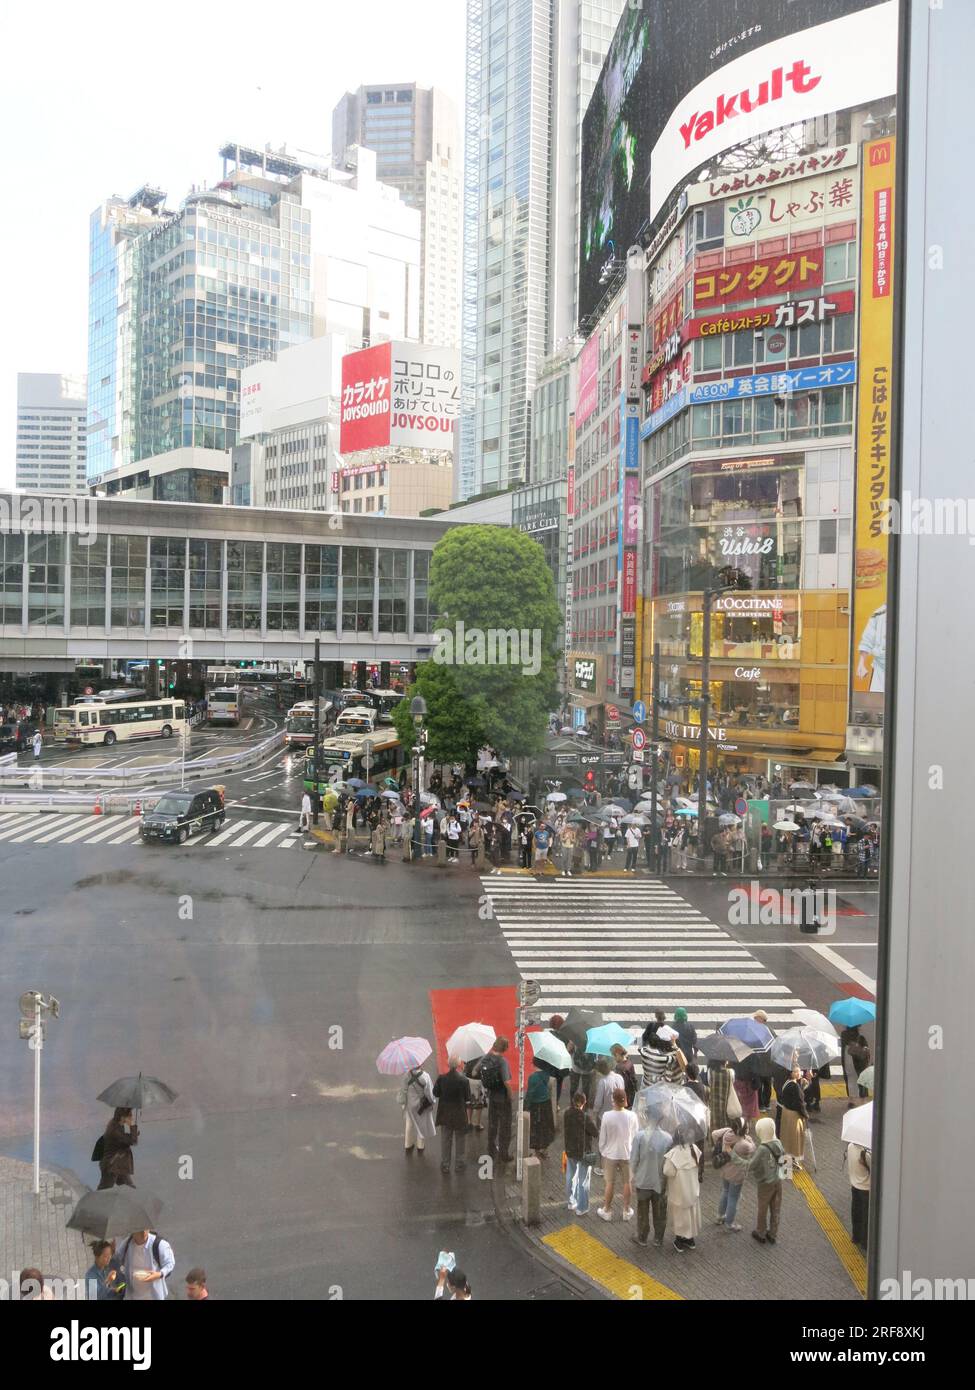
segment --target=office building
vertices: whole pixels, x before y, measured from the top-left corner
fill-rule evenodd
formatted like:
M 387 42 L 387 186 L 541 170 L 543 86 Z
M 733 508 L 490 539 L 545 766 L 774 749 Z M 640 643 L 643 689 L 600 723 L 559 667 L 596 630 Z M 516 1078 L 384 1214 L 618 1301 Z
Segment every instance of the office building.
M 133 475 L 158 472 L 150 460 L 192 447 L 198 459 L 212 453 L 211 471 L 224 483 L 240 429 L 240 378 L 243 367 L 330 331 L 342 332 L 354 346 L 393 336 L 415 338 L 420 326 L 420 219 L 394 189 L 376 181 L 374 153 L 360 149 L 347 152 L 346 168 L 298 162 L 288 155 L 231 144 L 222 148 L 223 177 L 215 188 L 191 191 L 176 213 L 166 211 L 162 192 L 144 188 L 128 200 L 112 198 L 92 215 L 89 368 L 95 387 L 90 399 L 88 481 L 114 491 L 127 491 Z M 212 500 L 213 488 L 208 485 L 199 500 Z
M 86 422 L 86 385 L 84 379 L 44 373 L 18 373 L 16 465 L 16 487 L 22 491 L 85 492 Z
M 468 0 L 465 138 L 463 343 L 465 369 L 459 488 L 462 498 L 525 481 L 530 478 L 531 402 L 539 363 L 574 333 L 577 238 L 582 119 L 625 0 Z
M 376 178 L 398 190 L 406 204 L 421 213 L 421 292 L 420 337 L 422 342 L 455 347 L 460 339 L 461 243 L 461 203 L 460 138 L 456 110 L 452 101 L 439 89 L 421 87 L 414 83 L 366 85 L 344 95 L 334 108 L 332 120 L 332 150 L 334 163 L 342 167 L 350 147 L 363 146 L 377 154 Z

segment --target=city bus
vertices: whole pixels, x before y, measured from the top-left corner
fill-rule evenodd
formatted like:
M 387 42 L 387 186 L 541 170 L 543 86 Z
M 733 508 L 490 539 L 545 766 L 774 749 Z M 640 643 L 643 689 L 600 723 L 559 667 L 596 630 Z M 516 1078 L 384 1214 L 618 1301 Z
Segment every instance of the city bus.
M 207 694 L 207 719 L 210 724 L 227 724 L 238 725 L 244 709 L 244 697 L 236 686 L 225 686 L 210 689 Z
M 285 743 L 289 746 L 309 746 L 315 742 L 315 712 L 314 701 L 302 703 L 292 707 L 288 712 L 285 723 Z M 319 708 L 319 718 L 322 728 L 331 723 L 333 706 L 328 702 L 321 700 Z
M 321 795 L 327 786 L 335 781 L 356 778 L 366 782 L 395 774 L 403 761 L 402 747 L 397 737 L 391 733 L 380 732 L 366 737 L 354 734 L 339 735 L 323 741 L 318 748 L 318 779 L 316 784 L 313 773 L 314 750 L 310 748 L 305 756 L 304 788 L 310 791 L 316 788 Z
M 336 722 L 336 729 L 338 733 L 361 734 L 371 734 L 375 729 L 377 718 L 377 710 L 360 704 L 359 706 L 348 706 L 340 713 Z
M 169 698 L 157 700 L 127 701 L 89 701 L 55 710 L 54 723 L 55 741 L 79 745 L 100 744 L 110 747 L 119 741 L 157 737 L 165 739 L 187 735 L 188 727 L 184 702 L 180 699 Z
M 393 720 L 393 712 L 398 704 L 405 698 L 404 693 L 386 689 L 376 689 L 371 692 L 373 699 L 373 706 L 377 711 L 379 724 L 391 724 Z

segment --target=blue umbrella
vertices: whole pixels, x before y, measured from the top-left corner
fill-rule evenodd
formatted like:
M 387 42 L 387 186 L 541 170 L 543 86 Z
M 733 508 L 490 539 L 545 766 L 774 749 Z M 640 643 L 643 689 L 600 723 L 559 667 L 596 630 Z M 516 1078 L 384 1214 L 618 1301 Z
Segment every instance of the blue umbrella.
M 747 1017 L 729 1019 L 719 1028 L 718 1032 L 725 1035 L 736 1038 L 756 1050 L 762 1050 L 772 1041 L 773 1035 L 770 1029 L 764 1024 L 754 1019 Z
M 607 1056 L 612 1055 L 612 1049 L 614 1045 L 623 1046 L 628 1052 L 633 1045 L 633 1037 L 629 1032 L 617 1023 L 613 1022 L 589 1029 L 587 1033 L 585 1050 L 591 1054 Z
M 828 1016 L 831 1022 L 840 1024 L 846 1027 L 856 1026 L 874 1020 L 876 1016 L 876 1004 L 856 997 L 848 997 L 835 1001 L 830 1006 Z
M 346 785 L 355 788 L 361 788 L 366 786 L 366 784 L 363 780 L 356 778 L 351 778 L 346 780 Z
M 356 793 L 356 800 L 365 799 L 378 796 L 377 790 L 373 787 L 365 787 L 365 786 Z

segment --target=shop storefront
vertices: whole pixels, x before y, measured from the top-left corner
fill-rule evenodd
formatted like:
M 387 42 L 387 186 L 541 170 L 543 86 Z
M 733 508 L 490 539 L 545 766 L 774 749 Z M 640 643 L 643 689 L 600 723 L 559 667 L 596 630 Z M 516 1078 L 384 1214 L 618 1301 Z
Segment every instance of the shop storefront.
M 568 696 L 571 724 L 577 728 L 584 725 L 602 730 L 604 707 L 607 697 L 605 678 L 606 657 L 601 655 L 574 652 L 569 654 L 568 671 Z

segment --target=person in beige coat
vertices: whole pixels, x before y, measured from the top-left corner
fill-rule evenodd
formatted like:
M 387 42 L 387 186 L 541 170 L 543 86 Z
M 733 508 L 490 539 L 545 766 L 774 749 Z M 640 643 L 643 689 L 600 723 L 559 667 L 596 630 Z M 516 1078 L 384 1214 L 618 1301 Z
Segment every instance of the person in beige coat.
M 696 1145 L 682 1142 L 678 1132 L 675 1147 L 664 1156 L 663 1174 L 667 1181 L 668 1210 L 673 1218 L 674 1248 L 680 1253 L 697 1248 L 695 1238 L 701 1227 L 700 1190 L 699 1167 L 702 1153 Z

